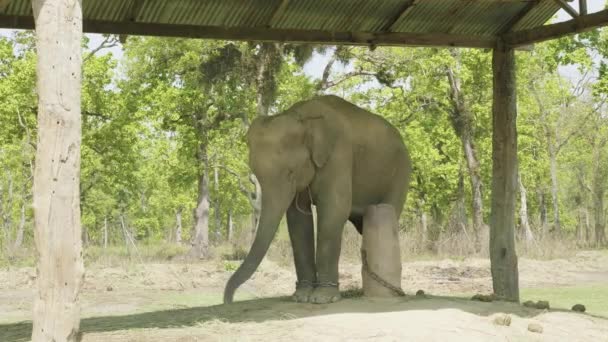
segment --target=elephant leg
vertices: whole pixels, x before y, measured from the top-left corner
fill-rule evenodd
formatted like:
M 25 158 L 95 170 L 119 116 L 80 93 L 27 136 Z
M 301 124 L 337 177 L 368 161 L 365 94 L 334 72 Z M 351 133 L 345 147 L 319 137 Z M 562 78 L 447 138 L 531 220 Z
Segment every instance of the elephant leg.
M 340 299 L 340 295 L 338 283 L 339 274 L 338 270 L 338 266 L 341 248 L 342 232 L 349 215 L 352 197 L 350 191 L 350 187 L 346 184 L 342 187 L 329 187 L 323 196 L 320 196 L 322 200 L 317 207 L 317 219 L 318 225 L 316 258 L 317 278 L 318 282 L 309 302 L 316 303 L 327 303 L 334 302 Z
M 304 195 L 303 193 L 296 196 L 286 214 L 289 234 L 292 245 L 297 278 L 296 290 L 292 298 L 298 302 L 308 302 L 313 291 L 316 280 L 316 276 L 314 246 L 314 226 L 310 200 L 307 193 Z

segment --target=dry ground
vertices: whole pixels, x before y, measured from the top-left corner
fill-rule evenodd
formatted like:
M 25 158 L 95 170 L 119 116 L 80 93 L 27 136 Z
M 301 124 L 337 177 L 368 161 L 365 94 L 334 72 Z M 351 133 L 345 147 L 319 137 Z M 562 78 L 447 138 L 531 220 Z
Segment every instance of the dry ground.
M 542 311 L 508 303 L 481 303 L 464 299 L 474 293 L 489 293 L 491 289 L 489 261 L 480 259 L 407 262 L 403 266 L 402 286 L 410 295 L 421 289 L 432 296 L 424 298 L 409 297 L 390 299 L 351 298 L 329 305 L 295 304 L 285 298 L 293 291 L 294 273 L 290 266 L 282 267 L 266 259 L 253 279 L 238 290 L 235 305 L 221 306 L 221 291 L 231 272 L 228 262 L 129 264 L 119 267 L 104 267 L 95 264 L 88 267 L 82 295 L 84 341 L 356 341 L 401 341 L 405 340 L 440 341 L 608 341 L 608 320 L 596 315 L 575 313 L 562 310 Z M 579 252 L 572 258 L 543 261 L 520 259 L 521 288 L 535 289 L 574 286 L 608 285 L 608 254 L 599 252 Z M 0 341 L 24 341 L 29 340 L 31 305 L 36 271 L 31 268 L 0 269 Z M 344 261 L 341 266 L 342 289 L 360 287 L 360 263 Z M 508 313 L 513 321 L 509 327 L 493 324 L 494 317 Z M 528 332 L 529 323 L 539 323 L 543 328 L 543 333 Z M 584 302 L 592 311 L 593 303 Z

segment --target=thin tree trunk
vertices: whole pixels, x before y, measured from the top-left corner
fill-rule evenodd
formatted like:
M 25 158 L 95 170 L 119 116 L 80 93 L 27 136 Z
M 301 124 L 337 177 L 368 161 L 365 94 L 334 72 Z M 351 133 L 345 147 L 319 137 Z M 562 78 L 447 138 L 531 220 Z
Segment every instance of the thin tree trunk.
M 584 213 L 585 217 L 585 240 L 588 245 L 591 241 L 591 232 L 590 225 L 589 212 L 586 208 Z
M 453 127 L 462 144 L 462 147 L 468 171 L 472 197 L 472 210 L 474 241 L 474 247 L 476 252 L 481 251 L 481 239 L 480 234 L 484 224 L 483 219 L 483 209 L 482 182 L 480 174 L 480 166 L 473 140 L 473 118 L 467 106 L 463 95 L 461 91 L 461 80 L 451 67 L 447 67 L 447 75 L 450 86 L 450 93 L 452 104 L 451 119 Z M 459 66 L 459 55 L 456 50 L 451 51 Z
M 549 149 L 550 166 L 551 186 L 551 192 L 553 205 L 554 227 L 556 233 L 561 233 L 561 226 L 559 210 L 558 186 L 557 167 L 557 156 L 552 145 L 551 145 Z
M 232 209 L 229 209 L 228 213 L 227 226 L 227 238 L 229 243 L 233 243 L 234 239 L 234 227 L 233 222 Z
M 0 182 L 0 219 L 2 219 L 0 223 L 4 222 L 4 218 L 3 220 L 5 214 L 4 209 L 4 193 L 3 184 L 4 183 Z M 2 224 L 3 239 L 2 240 L 4 249 L 8 250 L 8 241 L 10 241 L 10 236 L 8 231 L 4 225 L 5 224 Z
M 604 208 L 604 191 L 597 191 L 594 200 L 594 207 L 595 229 L 595 237 L 596 247 L 601 247 L 605 245 L 606 241 L 605 226 L 606 222 Z
M 546 236 L 548 229 L 547 215 L 546 198 L 544 189 L 539 190 L 539 216 L 541 231 L 543 236 Z
M 520 208 L 519 213 L 521 225 L 522 234 L 525 242 L 528 244 L 534 241 L 534 236 L 529 224 L 527 204 L 527 191 L 524 185 L 520 175 L 518 175 L 518 181 L 520 196 Z
M 222 238 L 221 227 L 221 207 L 220 200 L 219 177 L 219 173 L 217 165 L 214 169 L 214 186 L 215 198 L 214 202 L 215 206 L 214 210 L 215 224 L 215 233 L 216 243 L 220 243 Z
M 316 93 L 319 95 L 323 93 L 327 88 L 329 81 L 329 77 L 331 73 L 332 68 L 336 61 L 338 56 L 337 54 L 340 47 L 336 47 L 336 49 L 325 66 L 323 72 L 322 77 L 319 81 L 316 87 Z
M 84 269 L 82 254 L 79 183 L 80 179 L 81 116 L 82 16 L 81 0 L 32 0 L 36 32 L 37 61 L 38 125 L 38 141 L 35 161 L 33 206 L 35 210 L 35 239 L 37 251 L 37 292 L 35 296 L 33 314 L 32 341 L 77 341 L 82 338 L 79 332 L 80 316 L 79 293 L 83 283 Z
M 108 227 L 107 216 L 104 216 L 104 220 L 103 235 L 103 248 L 106 249 L 107 249 L 108 243 Z
M 583 208 L 579 206 L 576 210 L 577 214 L 577 222 L 575 230 L 575 239 L 577 243 L 577 244 L 583 241 L 583 225 L 584 223 Z
M 2 220 L 6 235 L 6 241 L 8 242 L 11 234 L 12 228 L 12 210 L 14 198 L 13 184 L 13 180 L 12 173 L 8 169 L 6 173 L 7 177 L 7 196 L 4 205 Z
M 14 248 L 17 249 L 21 248 L 23 243 L 25 227 L 26 223 L 26 204 L 25 202 L 21 204 L 20 211 L 20 219 L 14 243 Z
M 121 230 L 122 230 L 125 244 L 128 253 L 131 254 L 130 245 L 130 237 L 125 221 L 124 216 L 125 215 L 121 213 L 119 217 L 120 218 Z
M 596 247 L 601 247 L 606 243 L 605 228 L 606 221 L 605 214 L 604 198 L 605 196 L 605 178 L 604 171 L 600 162 L 601 158 L 599 150 L 595 154 L 595 160 L 592 191 L 593 195 L 593 211 L 594 217 L 595 239 Z
M 175 243 L 178 244 L 182 244 L 182 215 L 183 207 L 180 206 L 177 210 L 176 213 L 176 220 L 175 239 Z
M 194 231 L 192 241 L 192 247 L 189 253 L 191 257 L 200 258 L 206 258 L 209 254 L 209 213 L 210 209 L 209 192 L 208 160 L 207 155 L 207 146 L 202 142 L 199 146 L 198 158 L 199 162 L 203 167 L 203 169 L 199 176 L 198 185 L 198 194 L 197 205 L 194 211 Z

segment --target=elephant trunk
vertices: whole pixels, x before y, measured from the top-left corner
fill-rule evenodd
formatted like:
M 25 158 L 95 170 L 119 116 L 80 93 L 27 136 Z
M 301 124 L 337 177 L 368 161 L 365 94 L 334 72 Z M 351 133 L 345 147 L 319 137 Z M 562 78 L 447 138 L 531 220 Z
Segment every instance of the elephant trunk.
M 251 277 L 258 267 L 267 252 L 272 241 L 278 229 L 281 219 L 285 213 L 295 195 L 295 191 L 291 191 L 290 198 L 286 190 L 282 190 L 284 194 L 277 196 L 271 196 L 278 192 L 270 193 L 262 191 L 262 210 L 254 241 L 250 250 L 243 262 L 228 281 L 224 291 L 224 304 L 232 303 L 236 289 Z

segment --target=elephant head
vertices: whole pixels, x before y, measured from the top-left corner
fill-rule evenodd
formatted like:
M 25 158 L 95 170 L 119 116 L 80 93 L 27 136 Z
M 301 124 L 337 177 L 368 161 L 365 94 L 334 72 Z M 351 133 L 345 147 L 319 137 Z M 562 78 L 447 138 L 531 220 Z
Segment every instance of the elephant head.
M 256 234 L 251 249 L 240 266 L 228 281 L 224 293 L 224 303 L 231 303 L 236 289 L 251 277 L 263 259 L 275 235 L 281 220 L 298 192 L 307 188 L 313 179 L 316 168 L 321 168 L 329 159 L 331 149 L 334 143 L 326 117 L 320 114 L 314 115 L 299 113 L 293 108 L 280 115 L 256 118 L 252 123 L 247 134 L 247 143 L 249 150 L 249 166 L 260 183 L 262 194 L 262 208 Z

